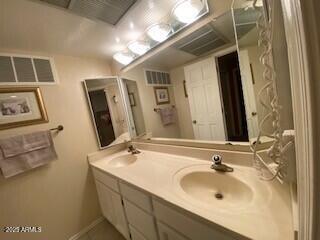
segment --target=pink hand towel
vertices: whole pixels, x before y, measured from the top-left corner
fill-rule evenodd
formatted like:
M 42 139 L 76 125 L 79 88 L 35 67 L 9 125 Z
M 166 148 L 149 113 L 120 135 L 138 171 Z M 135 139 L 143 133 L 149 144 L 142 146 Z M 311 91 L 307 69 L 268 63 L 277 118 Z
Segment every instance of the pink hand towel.
M 57 158 L 57 156 L 50 131 L 42 131 L 34 133 L 16 136 L 4 139 L 0 139 L 0 167 L 3 174 L 5 178 L 7 178 L 48 163 Z
M 162 123 L 164 126 L 167 125 L 174 124 L 176 121 L 176 112 L 175 108 L 171 107 L 167 107 L 167 108 L 160 109 L 160 114 Z

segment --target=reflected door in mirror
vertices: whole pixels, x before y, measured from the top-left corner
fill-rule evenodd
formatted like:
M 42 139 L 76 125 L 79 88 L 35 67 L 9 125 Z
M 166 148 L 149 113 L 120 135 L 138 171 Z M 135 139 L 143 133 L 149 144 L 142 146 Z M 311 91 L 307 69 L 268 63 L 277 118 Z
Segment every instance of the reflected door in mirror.
M 99 137 L 100 142 L 102 146 L 106 146 L 113 142 L 115 139 L 115 135 L 113 127 L 112 122 L 111 116 L 107 100 L 105 91 L 103 90 L 95 90 L 97 91 L 93 91 L 89 92 L 90 102 L 91 100 L 92 109 Z
M 225 133 L 224 122 L 222 114 L 220 95 L 218 79 L 213 57 L 201 61 L 187 66 L 184 69 L 188 91 L 190 108 L 193 121 L 193 127 L 195 138 L 198 140 L 225 140 Z
M 217 58 L 220 79 L 221 93 L 223 102 L 224 110 L 224 114 L 227 131 L 227 140 L 232 141 L 248 141 L 248 136 L 246 114 L 246 110 L 245 106 L 242 86 L 239 66 L 238 61 L 238 56 L 237 52 L 233 52 Z

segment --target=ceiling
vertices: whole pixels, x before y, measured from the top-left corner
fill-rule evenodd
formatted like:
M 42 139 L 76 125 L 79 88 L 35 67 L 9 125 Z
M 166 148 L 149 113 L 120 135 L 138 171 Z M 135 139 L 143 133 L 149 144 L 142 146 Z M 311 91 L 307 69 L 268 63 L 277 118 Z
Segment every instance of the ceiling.
M 115 52 L 119 51 L 125 48 L 127 43 L 138 38 L 148 26 L 164 18 L 171 10 L 177 0 L 139 0 L 133 4 L 127 13 L 117 22 L 115 26 L 101 21 L 83 17 L 68 10 L 45 3 L 39 0 L 0 0 L 0 48 L 43 53 L 48 54 L 55 54 L 101 58 L 109 60 Z M 214 14 L 220 14 L 230 8 L 231 4 L 231 0 L 209 0 L 211 10 L 213 9 Z

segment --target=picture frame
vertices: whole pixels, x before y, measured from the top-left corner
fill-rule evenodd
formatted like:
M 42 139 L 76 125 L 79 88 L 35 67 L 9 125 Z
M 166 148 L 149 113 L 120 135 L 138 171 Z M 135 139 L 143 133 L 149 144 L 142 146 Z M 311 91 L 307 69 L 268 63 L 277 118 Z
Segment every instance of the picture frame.
M 40 88 L 38 87 L 14 87 L 12 88 L 0 88 L 0 130 L 8 129 L 13 128 L 37 124 L 44 123 L 48 122 L 48 118 Z
M 129 93 L 131 92 L 128 93 L 130 105 L 132 107 L 136 106 L 136 101 L 135 100 L 134 93 L 133 92 Z
M 170 99 L 168 87 L 154 87 L 154 91 L 156 100 L 156 103 L 157 105 L 168 104 L 170 103 Z

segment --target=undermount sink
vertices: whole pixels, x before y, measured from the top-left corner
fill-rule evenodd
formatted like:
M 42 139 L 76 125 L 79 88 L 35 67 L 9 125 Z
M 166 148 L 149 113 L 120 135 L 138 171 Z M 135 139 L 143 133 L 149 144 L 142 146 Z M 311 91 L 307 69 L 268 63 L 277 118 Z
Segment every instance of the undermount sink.
M 137 157 L 135 155 L 131 154 L 124 154 L 126 155 L 119 156 L 114 158 L 108 162 L 108 166 L 116 168 L 123 167 L 133 164 L 135 161 L 136 163 Z
M 250 186 L 246 183 L 240 180 L 239 176 L 235 172 L 231 173 L 223 173 L 212 170 L 207 166 L 197 167 L 193 169 L 186 169 L 176 174 L 175 180 L 181 193 L 202 205 L 205 204 L 205 205 L 227 207 L 241 208 L 248 204 L 252 201 L 254 194 Z

